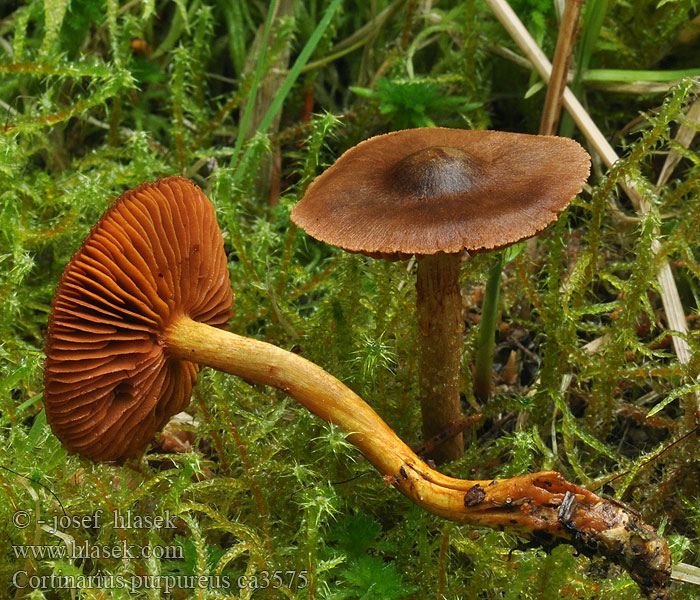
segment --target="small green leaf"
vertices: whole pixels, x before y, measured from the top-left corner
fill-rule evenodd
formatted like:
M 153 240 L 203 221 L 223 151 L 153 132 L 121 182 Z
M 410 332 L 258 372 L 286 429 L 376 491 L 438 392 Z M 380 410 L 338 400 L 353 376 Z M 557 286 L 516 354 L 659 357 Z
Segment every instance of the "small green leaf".
M 504 259 L 505 265 L 509 263 L 522 253 L 525 247 L 525 242 L 519 242 L 521 243 L 514 244 L 504 249 Z
M 524 95 L 524 99 L 528 99 L 533 96 L 545 87 L 545 83 L 540 80 L 529 88 Z

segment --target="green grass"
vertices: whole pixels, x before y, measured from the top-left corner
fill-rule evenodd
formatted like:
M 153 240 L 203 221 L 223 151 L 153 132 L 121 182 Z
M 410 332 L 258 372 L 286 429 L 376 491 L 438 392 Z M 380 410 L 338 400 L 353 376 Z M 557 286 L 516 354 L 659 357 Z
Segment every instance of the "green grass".
M 191 450 L 172 454 L 156 449 L 124 466 L 94 465 L 66 452 L 47 426 L 41 403 L 44 335 L 53 291 L 63 268 L 104 209 L 125 190 L 165 175 L 182 173 L 202 186 L 215 204 L 224 234 L 235 298 L 231 329 L 299 352 L 354 387 L 412 447 L 420 446 L 413 275 L 405 266 L 347 254 L 311 239 L 290 224 L 289 213 L 313 178 L 359 140 L 400 127 L 426 125 L 536 132 L 544 93 L 524 98 L 532 83 L 530 73 L 486 48 L 515 46 L 481 2 L 443 1 L 424 14 L 422 1 L 298 1 L 292 16 L 268 20 L 268 3 L 224 1 L 25 0 L 12 3 L 0 25 L 0 467 L 0 552 L 0 597 L 72 599 L 57 576 L 82 577 L 78 598 L 161 598 L 174 580 L 173 598 L 323 598 L 636 599 L 640 591 L 627 575 L 599 560 L 576 556 L 571 547 L 513 549 L 523 541 L 513 534 L 458 526 L 422 511 L 391 489 L 341 434 L 278 392 L 207 370 L 201 374 L 182 433 Z M 609 2 L 605 13 L 586 16 L 596 27 L 585 37 L 581 88 L 592 116 L 623 157 L 610 173 L 596 166 L 590 185 L 551 229 L 504 267 L 494 360 L 498 369 L 514 350 L 518 377 L 507 384 L 501 376 L 481 423 L 467 437 L 467 455 L 444 470 L 458 477 L 503 477 L 545 468 L 557 469 L 574 482 L 619 496 L 664 530 L 678 561 L 699 564 L 700 521 L 698 450 L 695 435 L 656 456 L 695 425 L 700 293 L 700 156 L 672 139 L 698 89 L 686 79 L 665 97 L 607 94 L 585 87 L 595 77 L 635 79 L 629 70 L 690 72 L 695 67 L 676 35 L 698 11 L 689 0 Z M 491 262 L 479 255 L 462 266 L 468 328 L 464 349 L 465 411 L 474 403 L 470 373 L 475 358 L 482 296 Z M 690 363 L 680 364 L 670 345 L 655 270 L 662 257 L 670 261 L 689 325 Z M 64 547 L 69 542 L 148 550 L 149 557 L 19 558 L 11 546 Z M 556 28 L 551 4 L 529 0 L 513 4 L 551 56 Z M 177 516 L 175 529 L 116 529 L 110 515 Z M 279 197 L 270 198 L 259 180 L 273 148 L 280 150 Z M 639 218 L 616 184 L 632 178 L 652 205 L 648 215 Z M 668 184 L 653 188 L 666 153 L 673 148 L 683 157 Z M 289 50 L 288 70 L 279 89 L 264 93 L 263 82 Z M 101 518 L 95 526 L 47 527 L 63 514 Z M 265 55 L 246 55 L 267 23 L 269 30 Z M 697 589 L 675 583 L 674 598 L 695 598 Z M 262 115 L 258 132 L 247 139 L 244 133 L 254 114 Z

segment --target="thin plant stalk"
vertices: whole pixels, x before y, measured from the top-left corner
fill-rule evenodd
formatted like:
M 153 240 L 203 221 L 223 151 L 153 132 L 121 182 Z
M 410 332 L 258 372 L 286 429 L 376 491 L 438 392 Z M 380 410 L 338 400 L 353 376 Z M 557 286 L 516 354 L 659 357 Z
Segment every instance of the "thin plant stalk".
M 566 87 L 569 65 L 576 37 L 578 23 L 582 5 L 584 0 L 567 0 L 558 36 L 553 62 L 552 71 L 547 90 L 539 133 L 543 135 L 552 135 L 556 133 L 561 113 L 563 94 Z
M 605 16 L 608 9 L 609 0 L 589 0 L 584 19 L 583 29 L 580 46 L 577 56 L 577 62 L 575 66 L 571 88 L 572 92 L 577 98 L 581 96 L 583 86 L 582 82 L 583 74 L 588 70 L 594 50 L 599 38 Z M 574 130 L 574 123 L 570 115 L 564 115 L 560 129 L 560 135 L 567 137 L 572 137 Z
M 500 283 L 502 272 L 505 262 L 505 252 L 500 251 L 489 273 L 482 304 L 482 312 L 479 324 L 479 338 L 476 359 L 474 381 L 474 392 L 477 398 L 482 402 L 487 400 L 491 392 L 492 384 L 493 359 L 495 344 L 495 333 L 499 312 L 498 307 L 500 291 Z
M 696 77 L 700 76 L 700 69 L 696 68 L 690 68 L 686 69 L 661 71 L 657 70 L 610 69 L 588 69 L 582 76 L 582 81 L 586 83 L 595 82 L 616 82 L 621 83 L 630 82 L 677 82 L 686 77 Z

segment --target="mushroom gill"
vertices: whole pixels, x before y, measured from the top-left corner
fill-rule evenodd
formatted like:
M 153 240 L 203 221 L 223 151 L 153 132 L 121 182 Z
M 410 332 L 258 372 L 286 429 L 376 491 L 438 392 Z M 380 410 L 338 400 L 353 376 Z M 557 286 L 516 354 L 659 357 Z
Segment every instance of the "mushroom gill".
M 187 405 L 198 368 L 194 363 L 166 355 L 161 334 L 175 318 L 185 315 L 213 326 L 223 326 L 231 315 L 232 295 L 222 237 L 212 206 L 200 189 L 181 177 L 169 177 L 128 191 L 108 209 L 71 260 L 56 289 L 47 333 L 45 376 L 45 403 L 48 421 L 56 434 L 72 449 L 95 460 L 123 459 L 141 453 L 168 419 Z

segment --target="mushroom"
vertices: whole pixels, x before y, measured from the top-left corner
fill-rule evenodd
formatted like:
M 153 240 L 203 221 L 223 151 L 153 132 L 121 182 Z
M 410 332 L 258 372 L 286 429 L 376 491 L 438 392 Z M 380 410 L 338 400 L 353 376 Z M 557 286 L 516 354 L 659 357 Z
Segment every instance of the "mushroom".
M 501 132 L 431 128 L 418 128 L 375 136 L 350 149 L 314 181 L 291 212 L 292 221 L 316 239 L 369 256 L 396 259 L 417 256 L 417 317 L 419 328 L 419 376 L 424 439 L 432 438 L 460 419 L 459 377 L 464 325 L 459 281 L 461 256 L 465 250 L 470 254 L 505 247 L 532 236 L 552 223 L 583 186 L 589 172 L 590 156 L 572 139 Z M 455 459 L 463 454 L 463 441 L 460 433 L 431 456 L 437 460 Z
M 119 460 L 142 453 L 161 427 L 188 404 L 198 368 L 193 362 L 174 357 L 165 349 L 164 332 L 185 316 L 213 327 L 221 327 L 231 318 L 232 296 L 222 235 L 215 218 L 214 208 L 201 191 L 185 179 L 174 177 L 143 185 L 127 193 L 108 209 L 68 264 L 55 292 L 47 334 L 44 379 L 47 418 L 57 436 L 73 450 L 95 460 Z
M 455 521 L 500 528 L 509 527 L 551 541 L 569 541 L 585 552 L 600 551 L 625 565 L 645 589 L 662 599 L 669 580 L 670 556 L 664 540 L 630 510 L 568 482 L 555 472 L 542 472 L 501 480 L 460 480 L 443 475 L 424 464 L 365 401 L 321 368 L 300 356 L 264 342 L 221 330 L 231 313 L 232 296 L 222 235 L 216 223 L 214 208 L 198 187 L 181 177 L 171 177 L 143 185 L 122 195 L 104 214 L 65 269 L 56 290 L 47 332 L 44 400 L 48 421 L 57 436 L 69 450 L 99 461 L 119 461 L 142 454 L 158 428 L 186 405 L 200 364 L 283 390 L 319 417 L 340 427 L 387 481 L 414 502 L 433 513 Z

